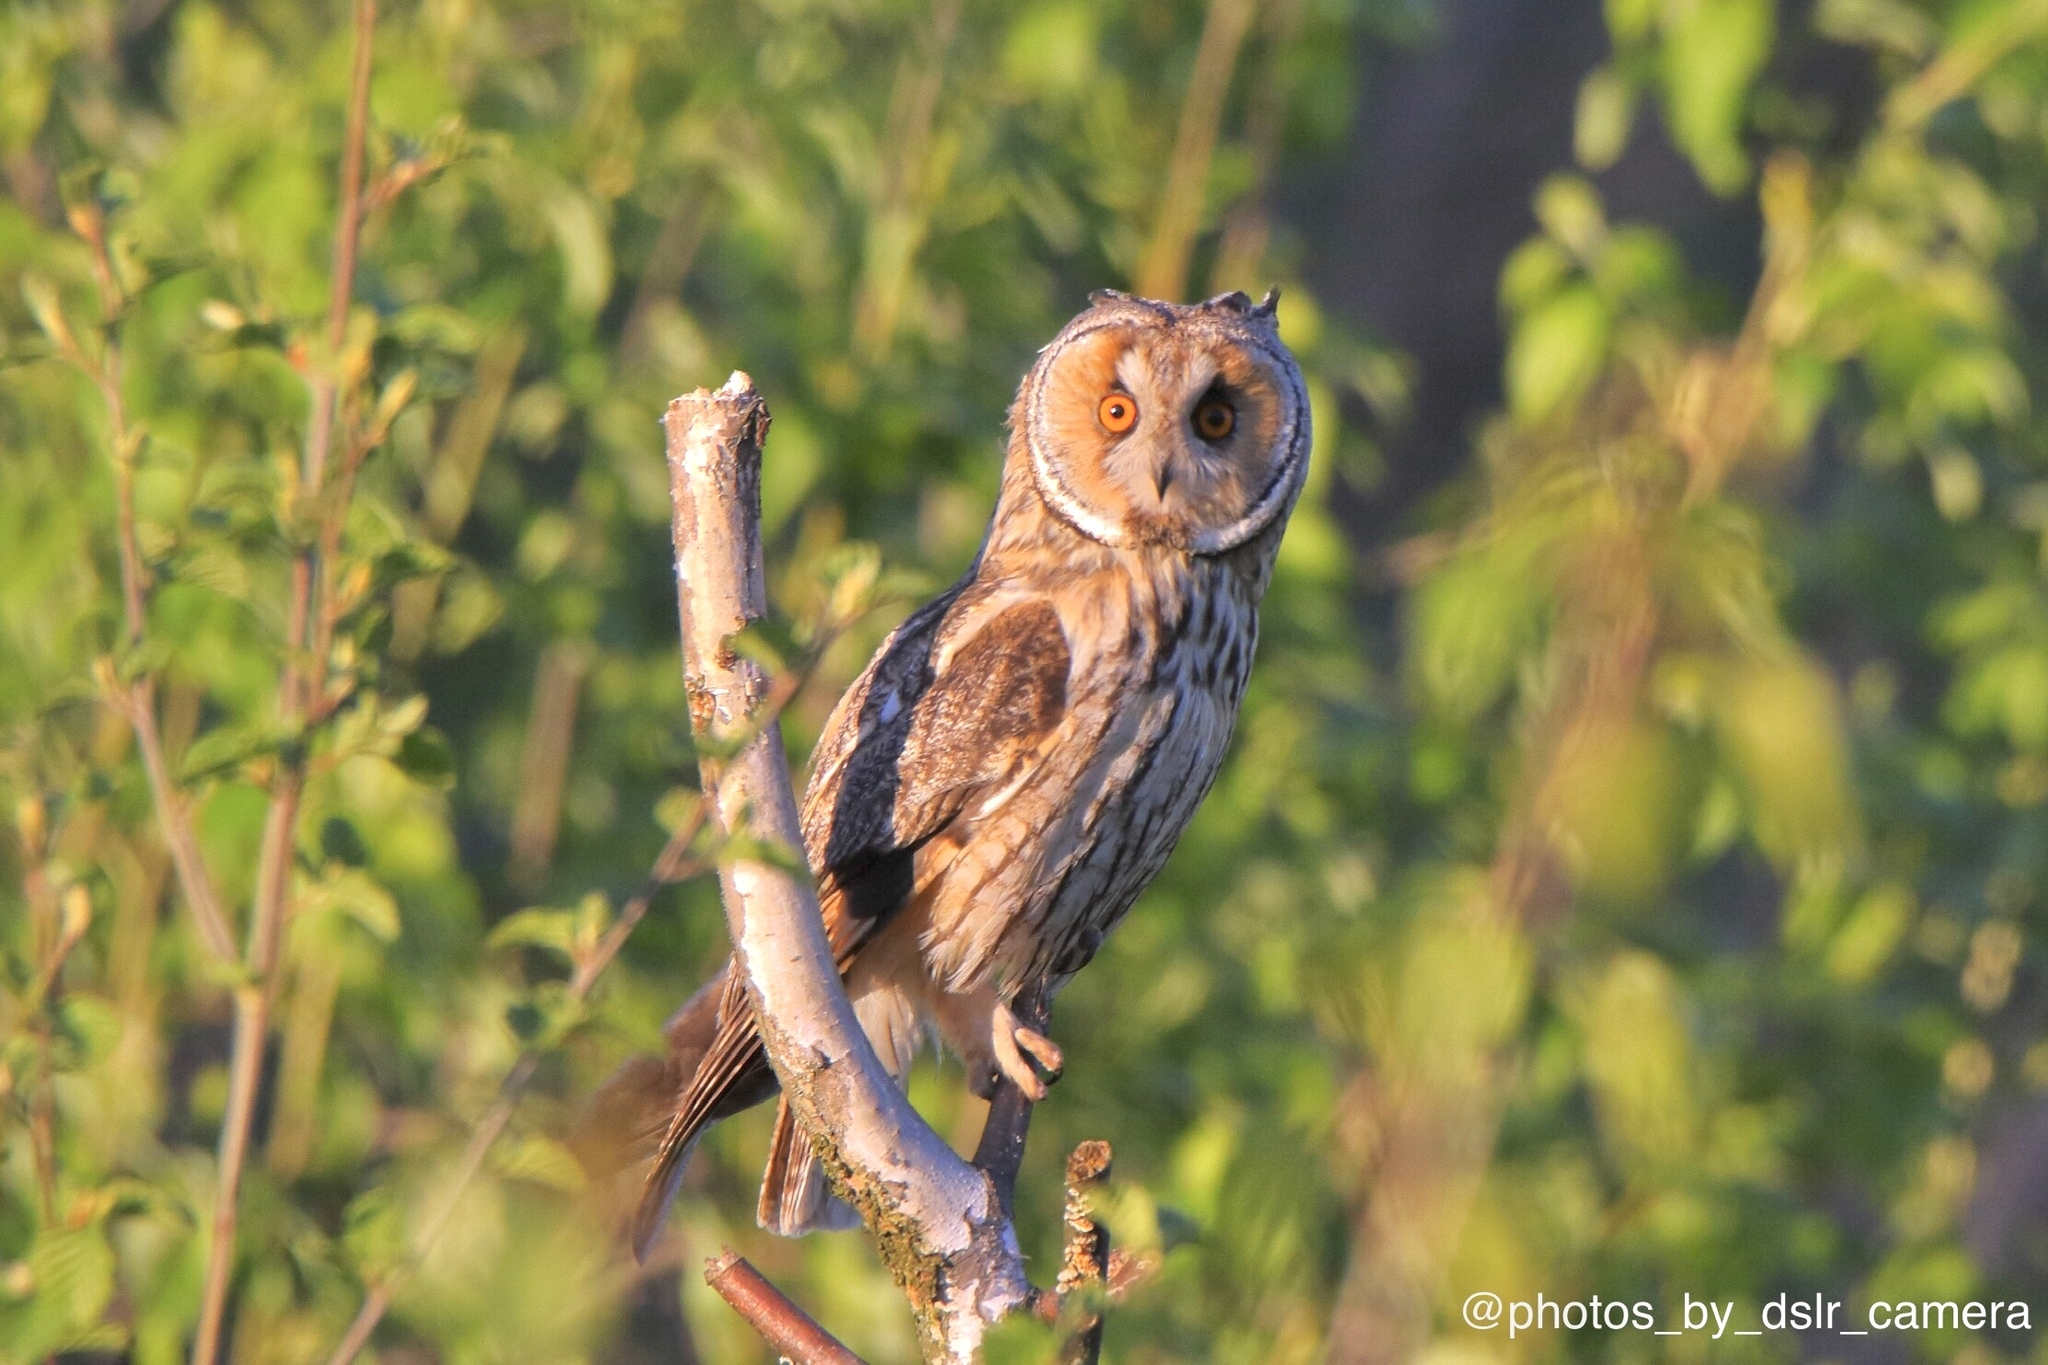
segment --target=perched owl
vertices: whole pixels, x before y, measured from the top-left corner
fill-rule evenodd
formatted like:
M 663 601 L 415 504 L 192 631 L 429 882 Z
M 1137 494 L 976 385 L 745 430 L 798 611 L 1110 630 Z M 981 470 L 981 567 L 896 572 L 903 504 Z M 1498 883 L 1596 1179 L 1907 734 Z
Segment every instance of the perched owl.
M 1274 295 L 1256 306 L 1241 292 L 1184 307 L 1104 291 L 1042 351 L 1013 404 L 1001 493 L 982 549 L 963 579 L 900 625 L 837 705 L 818 744 L 801 823 L 826 929 L 857 1017 L 891 1074 L 904 1077 L 920 1039 L 933 1035 L 965 1061 L 971 1087 L 986 1097 L 1005 1076 L 1036 1099 L 1062 1062 L 1053 1042 L 1019 1023 L 1010 1005 L 1028 984 L 1054 991 L 1081 968 L 1164 863 L 1217 774 L 1251 669 L 1261 599 L 1309 458 L 1310 416 L 1302 375 L 1276 332 Z M 776 1092 L 737 972 L 727 966 L 714 1039 L 679 1094 L 633 1229 L 642 1253 L 658 1229 L 693 1141 L 707 1124 Z M 851 1224 L 783 1101 L 758 1207 L 761 1225 L 786 1235 Z

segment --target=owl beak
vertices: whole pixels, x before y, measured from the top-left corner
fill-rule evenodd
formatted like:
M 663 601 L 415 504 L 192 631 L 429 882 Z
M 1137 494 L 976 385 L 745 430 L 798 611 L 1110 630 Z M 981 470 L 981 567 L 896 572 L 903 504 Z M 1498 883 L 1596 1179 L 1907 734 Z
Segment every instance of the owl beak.
M 1173 453 L 1168 452 L 1163 457 L 1155 470 L 1154 480 L 1157 497 L 1163 502 L 1170 487 L 1174 481 L 1175 474 Z

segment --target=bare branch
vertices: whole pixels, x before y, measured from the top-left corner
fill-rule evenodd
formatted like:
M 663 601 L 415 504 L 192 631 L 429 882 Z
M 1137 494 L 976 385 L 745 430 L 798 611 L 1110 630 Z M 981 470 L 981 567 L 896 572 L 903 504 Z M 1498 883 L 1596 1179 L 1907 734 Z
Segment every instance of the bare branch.
M 731 759 L 717 757 L 746 732 L 771 691 L 766 671 L 729 647 L 729 638 L 766 614 L 766 597 L 759 527 L 759 458 L 769 415 L 747 376 L 736 373 L 718 393 L 699 391 L 671 402 L 666 419 L 685 678 L 707 797 L 723 830 L 787 851 L 787 860 L 730 859 L 721 868 L 722 891 L 735 952 L 774 1072 L 840 1191 L 860 1213 L 913 1309 L 928 1360 L 971 1361 L 989 1325 L 1026 1302 L 1028 1289 L 1014 1235 L 989 1177 L 960 1159 L 917 1113 L 881 1066 L 846 1000 L 809 880 L 786 869 L 802 857 L 796 805 L 777 725 L 767 725 Z
M 720 1256 L 706 1263 L 705 1279 L 780 1357 L 794 1365 L 865 1365 L 862 1361 L 770 1283 L 745 1259 L 726 1247 Z

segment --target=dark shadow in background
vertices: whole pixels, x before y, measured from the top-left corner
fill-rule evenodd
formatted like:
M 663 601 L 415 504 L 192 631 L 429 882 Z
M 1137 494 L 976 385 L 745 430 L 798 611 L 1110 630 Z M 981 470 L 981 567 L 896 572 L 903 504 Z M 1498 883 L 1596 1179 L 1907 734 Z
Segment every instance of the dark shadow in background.
M 1573 168 L 1573 121 L 1579 83 L 1609 52 L 1599 0 L 1439 0 L 1432 37 L 1407 50 L 1389 52 L 1374 41 L 1360 55 L 1364 95 L 1338 167 L 1296 167 L 1279 190 L 1280 210 L 1305 241 L 1307 283 L 1337 316 L 1400 349 L 1414 364 L 1413 414 L 1398 430 L 1378 432 L 1388 469 L 1375 488 L 1341 490 L 1337 511 L 1360 547 L 1383 541 L 1422 499 L 1465 464 L 1475 421 L 1501 403 L 1502 332 L 1496 288 L 1507 254 L 1537 230 L 1530 200 L 1545 176 Z M 1692 268 L 1739 303 L 1755 284 L 1760 226 L 1751 195 L 1724 202 L 1705 189 L 1645 108 L 1621 162 L 1596 178 L 1613 219 L 1651 222 L 1674 233 Z M 1370 425 L 1363 409 L 1347 416 Z

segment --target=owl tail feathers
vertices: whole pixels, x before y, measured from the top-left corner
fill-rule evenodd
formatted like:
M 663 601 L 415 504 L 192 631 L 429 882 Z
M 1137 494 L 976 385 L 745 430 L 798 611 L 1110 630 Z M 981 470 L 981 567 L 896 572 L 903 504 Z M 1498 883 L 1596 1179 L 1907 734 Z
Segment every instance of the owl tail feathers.
M 631 1241 L 636 1257 L 644 1261 L 676 1195 L 690 1153 L 703 1131 L 713 1123 L 760 1103 L 776 1093 L 776 1081 L 730 968 L 691 1001 L 697 1018 L 709 1012 L 698 1001 L 716 1001 L 715 1030 L 706 1045 L 697 1042 L 695 1056 L 687 1038 L 681 1048 L 671 1021 L 671 1063 L 686 1062 L 688 1080 L 673 1093 L 675 1100 L 660 1125 L 662 1136 L 631 1222 Z
M 679 1189 L 695 1141 L 694 1137 L 671 1149 L 665 1142 L 643 1187 L 640 1200 L 634 1214 L 631 1230 L 631 1242 L 636 1260 L 644 1263 L 655 1239 L 662 1227 Z
M 762 1228 L 788 1238 L 815 1232 L 845 1230 L 860 1227 L 859 1217 L 851 1207 L 830 1193 L 824 1171 L 786 1098 L 780 1101 L 757 1211 L 757 1221 Z

